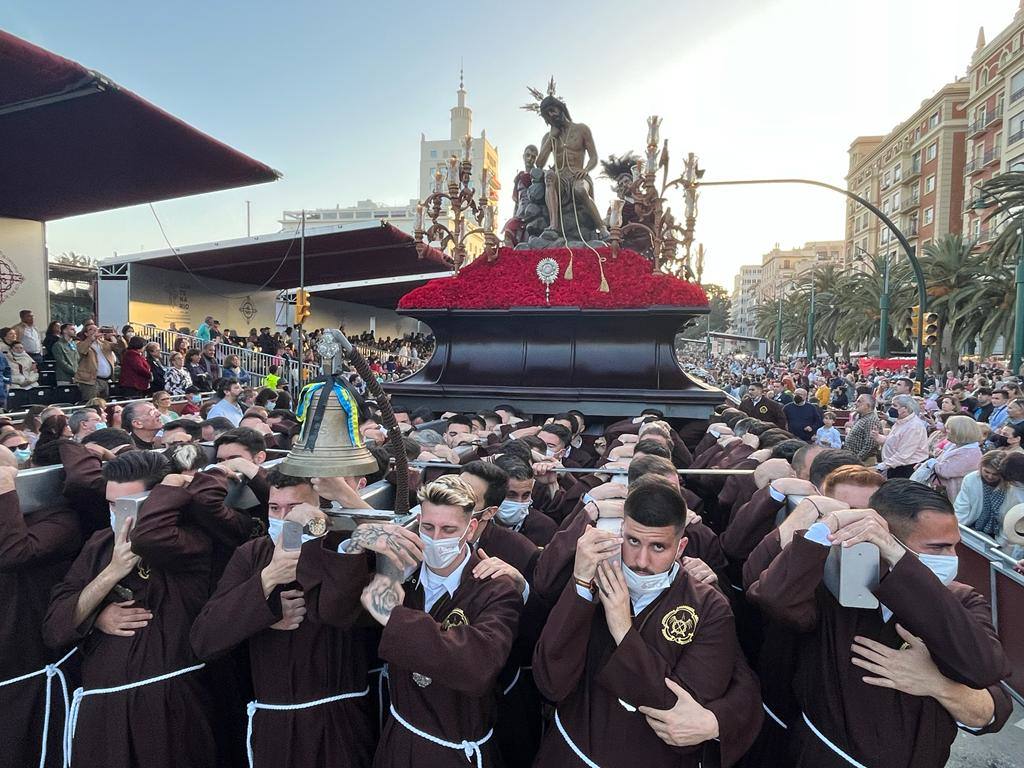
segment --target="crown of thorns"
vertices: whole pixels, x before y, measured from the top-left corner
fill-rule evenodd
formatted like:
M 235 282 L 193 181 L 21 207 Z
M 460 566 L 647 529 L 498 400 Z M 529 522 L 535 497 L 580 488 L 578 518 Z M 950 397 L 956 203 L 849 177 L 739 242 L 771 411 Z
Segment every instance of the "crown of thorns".
M 535 101 L 522 106 L 521 108 L 525 110 L 540 113 L 544 101 L 548 99 L 553 99 L 559 102 L 564 108 L 564 102 L 556 98 L 556 84 L 552 75 L 547 86 L 547 95 L 538 89 L 532 87 L 528 87 L 529 93 L 534 97 Z

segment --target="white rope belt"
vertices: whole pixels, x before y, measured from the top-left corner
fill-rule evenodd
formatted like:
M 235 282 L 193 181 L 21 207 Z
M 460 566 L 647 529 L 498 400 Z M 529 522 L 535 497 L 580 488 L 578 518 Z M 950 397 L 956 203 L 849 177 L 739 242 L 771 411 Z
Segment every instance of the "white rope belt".
M 247 704 L 247 728 L 246 739 L 248 763 L 250 768 L 254 767 L 254 760 L 252 744 L 253 725 L 255 713 L 259 710 L 280 711 L 290 711 L 307 709 L 333 702 L 363 697 L 369 694 L 369 685 L 364 690 L 357 692 L 352 692 L 331 696 L 308 702 L 293 704 L 269 704 L 256 701 L 252 701 Z
M 837 755 L 846 761 L 847 763 L 855 768 L 866 768 L 868 767 L 855 760 L 836 745 L 817 729 L 807 716 L 806 713 L 802 713 L 803 720 L 814 735 Z
M 60 666 L 72 656 L 78 649 L 74 648 L 63 657 L 54 663 L 47 665 L 42 669 L 0 682 L 0 688 L 27 680 L 37 676 L 46 675 L 45 711 L 43 725 L 40 758 L 39 764 L 40 768 L 44 768 L 47 754 L 48 738 L 52 693 L 52 678 L 57 677 L 61 686 L 64 705 L 64 716 L 66 721 L 69 710 L 69 700 L 67 682 Z
M 390 704 L 390 712 L 397 722 L 414 734 L 436 745 L 455 750 L 463 750 L 469 762 L 473 762 L 475 756 L 476 768 L 483 768 L 483 759 L 480 747 L 488 741 L 493 734 L 493 727 L 480 739 L 476 741 L 465 740 L 459 743 L 444 740 L 427 733 L 412 725 L 399 715 L 393 704 Z
M 762 703 L 762 707 L 772 720 L 782 728 L 788 730 L 788 725 L 773 712 L 766 704 Z
M 522 667 L 517 667 L 516 672 L 512 680 L 504 690 L 502 694 L 507 696 L 511 690 L 515 687 L 519 680 L 522 672 Z
M 566 743 L 583 763 L 590 768 L 601 768 L 598 764 L 586 756 L 578 746 L 573 741 L 568 734 L 561 722 L 557 708 L 555 711 L 555 723 L 558 730 Z
M 389 670 L 386 662 L 382 667 L 369 670 L 368 674 L 373 674 L 378 673 L 378 682 L 377 686 L 378 696 L 378 732 L 383 731 L 384 719 L 383 707 L 384 699 L 384 690 L 389 678 Z
M 65 768 L 71 765 L 73 741 L 82 702 L 86 696 L 113 694 L 164 681 L 205 668 L 205 664 L 199 664 L 161 675 L 143 680 L 118 686 L 86 690 L 80 687 L 74 691 L 68 721 L 65 729 L 64 762 Z

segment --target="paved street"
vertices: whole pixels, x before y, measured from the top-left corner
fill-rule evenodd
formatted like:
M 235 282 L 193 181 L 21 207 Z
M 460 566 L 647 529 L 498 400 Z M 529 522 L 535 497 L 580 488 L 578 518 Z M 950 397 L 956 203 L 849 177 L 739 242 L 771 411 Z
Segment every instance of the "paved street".
M 1024 768 L 1024 708 L 1018 703 L 1008 723 L 999 733 L 980 737 L 970 736 L 961 731 L 956 738 L 947 768 Z

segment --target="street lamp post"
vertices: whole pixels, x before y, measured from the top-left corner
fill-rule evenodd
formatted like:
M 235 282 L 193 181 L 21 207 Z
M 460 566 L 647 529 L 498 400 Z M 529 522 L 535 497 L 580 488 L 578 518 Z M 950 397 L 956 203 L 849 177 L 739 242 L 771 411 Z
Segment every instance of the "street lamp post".
M 807 344 L 808 364 L 814 356 L 815 315 L 816 311 L 815 302 L 816 297 L 815 290 L 815 283 L 813 273 L 811 279 L 810 304 L 810 309 L 808 318 L 807 335 Z
M 783 293 L 782 288 L 780 285 L 778 300 L 778 310 L 776 328 L 776 341 L 775 346 L 776 360 L 780 361 L 782 357 L 782 309 Z
M 757 180 L 699 181 L 693 182 L 694 186 L 702 187 L 713 186 L 729 186 L 771 184 L 801 184 L 825 188 L 843 195 L 855 201 L 873 213 L 894 235 L 903 249 L 914 271 L 918 292 L 918 301 L 920 305 L 920 316 L 917 332 L 919 338 L 923 338 L 923 324 L 928 302 L 926 287 L 923 271 L 913 249 L 902 232 L 887 215 L 874 205 L 862 197 L 846 189 L 819 181 L 804 179 L 758 179 Z M 923 386 L 925 379 L 925 347 L 919 344 L 916 363 L 916 377 Z M 886 329 L 888 325 L 888 300 L 880 303 Z M 1021 345 L 1024 349 L 1024 335 L 1021 335 Z

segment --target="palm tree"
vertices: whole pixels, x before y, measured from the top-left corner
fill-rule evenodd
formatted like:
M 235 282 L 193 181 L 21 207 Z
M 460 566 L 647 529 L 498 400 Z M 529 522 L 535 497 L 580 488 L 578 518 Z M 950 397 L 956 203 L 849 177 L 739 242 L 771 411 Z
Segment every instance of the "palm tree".
M 991 351 L 998 337 L 1013 338 L 1013 310 L 1015 291 L 1012 268 L 989 252 L 979 253 L 974 250 L 974 244 L 959 234 L 948 234 L 936 242 L 927 244 L 921 263 L 928 292 L 928 309 L 939 315 L 940 342 L 936 364 L 942 370 L 954 369 L 958 363 L 961 351 L 980 336 L 983 350 Z
M 879 337 L 880 325 L 880 307 L 884 286 L 886 259 L 884 255 L 866 255 L 863 268 L 848 270 L 840 274 L 836 290 L 838 319 L 836 330 L 837 338 L 842 345 L 846 354 L 855 349 L 866 348 Z M 913 287 L 909 280 L 909 267 L 906 261 L 894 260 L 890 267 L 890 335 L 896 335 L 909 319 Z
M 980 189 L 979 202 L 991 206 L 984 220 L 991 225 L 1002 225 L 1001 231 L 985 252 L 990 265 L 1002 265 L 1015 263 L 1019 255 L 1020 237 L 1019 233 L 1024 223 L 1024 172 L 1006 172 L 995 176 L 983 183 Z
M 807 321 L 809 310 L 809 294 L 798 291 L 791 291 L 782 297 L 782 337 L 784 350 L 795 351 L 804 348 L 806 343 Z M 757 335 L 769 340 L 769 347 L 774 350 L 779 310 L 778 300 L 758 305 L 755 310 L 755 325 Z

